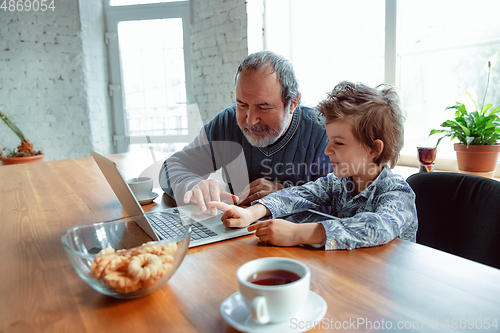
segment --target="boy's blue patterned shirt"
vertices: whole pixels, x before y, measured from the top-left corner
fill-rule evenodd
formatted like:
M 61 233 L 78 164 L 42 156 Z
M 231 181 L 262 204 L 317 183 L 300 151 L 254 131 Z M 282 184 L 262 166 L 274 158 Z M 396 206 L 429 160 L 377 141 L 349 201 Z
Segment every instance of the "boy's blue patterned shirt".
M 326 240 L 323 244 L 326 250 L 335 249 L 353 249 L 361 247 L 368 247 L 385 244 L 397 237 L 415 242 L 418 223 L 415 202 L 415 194 L 407 182 L 399 175 L 393 173 L 386 165 L 377 178 L 363 191 L 356 196 L 352 196 L 353 181 L 351 177 L 343 178 L 337 178 L 333 173 L 300 186 L 287 188 L 269 195 L 262 199 L 255 201 L 264 205 L 271 211 L 273 218 L 278 218 L 310 209 L 320 210 L 322 206 L 331 206 L 331 220 L 320 222 L 324 227 L 326 234 Z

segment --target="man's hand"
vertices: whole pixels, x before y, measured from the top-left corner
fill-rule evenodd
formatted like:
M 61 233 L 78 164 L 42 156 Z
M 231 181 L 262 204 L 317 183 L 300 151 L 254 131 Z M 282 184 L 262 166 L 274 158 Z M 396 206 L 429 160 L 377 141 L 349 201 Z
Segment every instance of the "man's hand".
M 260 199 L 266 196 L 271 193 L 275 192 L 284 188 L 283 184 L 272 182 L 263 178 L 260 178 L 247 185 L 243 191 L 239 196 L 242 197 L 247 197 L 243 201 L 238 203 L 240 205 L 244 205 L 250 203 L 255 200 Z
M 184 196 L 184 203 L 188 203 L 191 201 L 197 204 L 201 212 L 204 212 L 206 209 L 206 203 L 213 201 L 217 201 L 226 200 L 235 203 L 239 200 L 238 196 L 232 194 L 224 191 L 220 187 L 218 181 L 214 179 L 208 179 L 199 182 L 198 184 L 194 186 L 191 190 L 186 192 Z M 214 207 L 210 207 L 210 215 L 217 215 L 217 207 L 213 206 Z
M 225 212 L 221 218 L 222 223 L 227 227 L 237 227 L 239 228 L 246 227 L 253 222 L 266 215 L 270 213 L 266 207 L 260 204 L 255 205 L 247 208 L 242 208 L 237 206 L 231 205 L 221 202 L 209 202 L 208 205 L 211 210 L 213 206 Z

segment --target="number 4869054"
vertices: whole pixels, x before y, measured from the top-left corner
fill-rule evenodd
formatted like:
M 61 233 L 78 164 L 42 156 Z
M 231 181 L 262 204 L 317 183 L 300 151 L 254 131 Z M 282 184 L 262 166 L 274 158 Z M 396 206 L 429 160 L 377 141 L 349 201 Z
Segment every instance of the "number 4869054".
M 9 11 L 13 12 L 14 10 L 19 12 L 24 11 L 46 11 L 50 9 L 53 11 L 55 10 L 55 0 L 3 0 L 0 6 L 0 10 Z

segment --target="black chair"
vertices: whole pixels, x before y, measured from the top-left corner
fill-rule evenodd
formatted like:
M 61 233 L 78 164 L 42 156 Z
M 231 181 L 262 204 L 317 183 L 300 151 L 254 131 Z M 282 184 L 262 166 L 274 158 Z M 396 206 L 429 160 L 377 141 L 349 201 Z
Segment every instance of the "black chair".
M 416 194 L 416 203 L 418 219 L 417 243 L 428 246 L 494 267 L 500 268 L 500 182 L 492 179 L 465 174 L 438 172 L 412 174 L 407 180 Z

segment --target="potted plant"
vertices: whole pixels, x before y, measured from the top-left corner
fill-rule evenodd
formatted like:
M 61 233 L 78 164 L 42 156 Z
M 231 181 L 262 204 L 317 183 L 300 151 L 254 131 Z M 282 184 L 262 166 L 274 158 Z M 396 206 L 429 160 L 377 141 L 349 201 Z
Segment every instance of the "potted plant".
M 447 120 L 441 124 L 442 129 L 432 129 L 429 136 L 439 133 L 445 134 L 437 140 L 436 148 L 444 137 L 450 137 L 450 139 L 458 139 L 459 143 L 454 143 L 454 148 L 457 154 L 457 162 L 459 170 L 467 172 L 478 173 L 491 173 L 495 172 L 500 146 L 498 142 L 500 139 L 500 105 L 493 109 L 493 103 L 485 104 L 490 78 L 491 69 L 496 61 L 497 51 L 488 61 L 488 77 L 486 89 L 481 108 L 479 108 L 477 103 L 470 93 L 464 90 L 467 95 L 472 101 L 475 107 L 474 111 L 468 112 L 464 104 L 459 102 L 454 105 L 446 107 L 445 110 L 451 109 L 455 109 L 454 119 Z
M 30 163 L 42 161 L 45 155 L 39 150 L 35 151 L 32 144 L 25 137 L 21 131 L 15 124 L 10 117 L 1 112 L 3 106 L 0 106 L 0 119 L 18 136 L 21 141 L 21 143 L 16 150 L 12 150 L 9 154 L 6 154 L 4 150 L 0 147 L 1 160 L 3 165 L 16 164 L 26 163 Z

